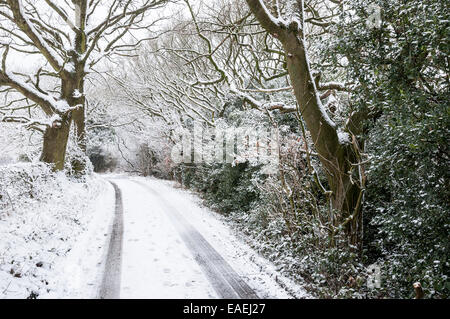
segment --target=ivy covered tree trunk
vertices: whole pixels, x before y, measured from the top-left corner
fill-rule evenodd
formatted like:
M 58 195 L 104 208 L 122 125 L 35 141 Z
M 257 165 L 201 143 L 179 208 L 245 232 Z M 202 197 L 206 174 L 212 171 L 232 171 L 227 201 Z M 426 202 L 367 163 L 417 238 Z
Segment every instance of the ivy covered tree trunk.
M 79 61 L 74 61 L 74 65 L 76 66 L 76 72 L 73 73 L 69 79 L 63 82 L 62 91 L 62 95 L 72 109 L 70 119 L 72 121 L 77 145 L 83 155 L 77 157 L 72 160 L 71 165 L 74 172 L 78 175 L 82 174 L 86 167 L 86 157 L 84 156 L 86 152 L 85 112 L 85 98 L 82 92 L 84 91 L 83 85 L 84 83 L 83 79 L 84 75 L 83 71 L 77 71 L 84 69 L 83 65 L 79 65 Z
M 360 244 L 362 223 L 361 212 L 361 201 L 362 191 L 359 186 L 359 171 L 354 169 L 358 156 L 354 143 L 348 139 L 340 138 L 337 126 L 328 116 L 321 103 L 310 68 L 305 45 L 302 24 L 303 6 L 302 1 L 299 1 L 300 20 L 292 19 L 288 24 L 272 16 L 261 0 L 246 0 L 251 10 L 263 28 L 281 42 L 285 53 L 289 75 L 301 115 L 305 121 L 326 174 L 331 193 L 331 204 L 336 213 L 333 217 L 333 223 L 336 228 L 331 235 L 332 239 L 340 227 L 344 227 L 350 244 L 355 245 Z M 352 177 L 353 171 L 356 175 Z
M 72 117 L 73 115 L 74 126 L 76 130 L 76 134 L 77 144 L 80 150 L 84 154 L 86 154 L 86 143 L 85 120 L 85 110 L 84 106 L 73 112 Z M 85 170 L 86 166 L 86 162 L 87 158 L 86 157 L 82 158 L 77 158 L 72 161 L 72 167 L 76 173 L 81 173 Z
M 79 86 L 84 82 L 78 79 L 81 77 L 76 72 L 66 79 L 62 80 L 61 96 L 72 110 L 63 115 L 63 120 L 54 122 L 52 126 L 46 129 L 43 138 L 43 144 L 41 160 L 54 165 L 54 170 L 62 170 L 64 166 L 66 152 L 70 131 L 72 121 L 73 121 L 76 134 L 76 140 L 79 148 L 84 155 L 86 151 L 85 133 L 85 100 L 82 94 L 83 88 Z M 83 157 L 78 157 L 73 160 L 71 164 L 75 174 L 82 174 L 86 166 L 86 159 Z
M 84 91 L 85 69 L 85 60 L 80 59 L 86 52 L 87 46 L 85 30 L 86 29 L 87 11 L 88 2 L 84 0 L 74 0 L 74 3 L 79 7 L 75 19 L 77 28 L 75 40 L 75 51 L 72 59 L 75 66 L 75 72 L 72 81 L 72 96 L 69 97 L 69 104 L 76 106 L 75 110 L 72 113 L 72 119 L 74 123 L 77 144 L 84 157 L 74 159 L 71 164 L 74 171 L 78 174 L 82 174 L 85 170 L 87 157 L 85 156 L 87 151 L 86 146 L 85 117 L 85 102 Z

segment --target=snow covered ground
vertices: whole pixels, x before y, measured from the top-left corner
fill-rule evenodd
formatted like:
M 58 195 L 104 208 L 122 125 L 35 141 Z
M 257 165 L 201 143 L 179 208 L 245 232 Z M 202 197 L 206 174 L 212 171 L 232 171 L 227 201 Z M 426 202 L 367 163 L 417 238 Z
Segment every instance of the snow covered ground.
M 175 228 L 165 214 L 162 206 L 141 186 L 128 179 L 114 179 L 122 192 L 124 207 L 124 228 L 122 269 L 120 298 L 215 298 L 216 294 L 192 256 L 184 245 Z
M 307 294 L 302 287 L 279 274 L 271 263 L 261 257 L 242 241 L 219 215 L 202 206 L 199 198 L 190 192 L 176 188 L 175 183 L 151 178 L 115 176 L 114 181 L 122 189 L 124 204 L 124 236 L 121 298 L 218 298 L 217 294 L 183 241 L 167 214 L 167 209 L 160 200 L 166 201 L 192 225 L 257 294 L 261 298 L 308 298 Z M 147 185 L 158 197 L 151 193 L 134 181 Z
M 0 210 L 0 298 L 99 298 L 104 279 L 115 209 L 114 187 L 106 180 L 114 181 L 121 191 L 123 207 L 123 231 L 118 295 L 122 298 L 220 298 L 219 294 L 211 279 L 211 274 L 207 274 L 181 232 L 168 211 L 168 207 L 176 212 L 216 252 L 232 271 L 261 298 L 309 298 L 302 287 L 279 274 L 271 263 L 261 257 L 246 244 L 221 216 L 203 207 L 199 198 L 190 192 L 177 188 L 175 183 L 152 178 L 132 177 L 124 175 L 109 175 L 89 177 L 87 183 L 76 183 L 57 173 L 45 181 L 38 181 L 44 191 L 20 207 Z M 24 196 L 14 193 L 20 185 L 6 189 L 14 196 Z
M 111 208 L 114 198 L 111 186 L 105 180 L 95 176 L 89 177 L 85 183 L 70 180 L 62 173 L 52 173 L 44 164 L 16 164 L 0 167 L 0 298 L 36 298 L 75 296 L 91 296 L 84 282 L 94 276 L 94 269 L 101 270 L 100 267 L 93 268 L 95 258 L 86 253 L 105 238 L 100 236 L 99 230 L 104 229 L 107 233 L 107 224 L 111 216 Z M 80 255 L 84 258 L 88 268 L 82 269 L 78 267 Z M 102 249 L 97 249 L 93 255 L 102 253 Z
M 42 296 L 45 298 L 74 298 L 85 299 L 98 297 L 99 288 L 103 275 L 107 250 L 109 245 L 109 241 L 113 217 L 115 197 L 112 185 L 102 178 L 102 189 L 92 200 L 87 211 L 88 218 L 90 218 L 84 232 L 77 236 L 73 248 L 63 261 L 57 267 L 59 276 L 63 278 L 61 281 L 62 285 L 61 290 L 55 293 Z

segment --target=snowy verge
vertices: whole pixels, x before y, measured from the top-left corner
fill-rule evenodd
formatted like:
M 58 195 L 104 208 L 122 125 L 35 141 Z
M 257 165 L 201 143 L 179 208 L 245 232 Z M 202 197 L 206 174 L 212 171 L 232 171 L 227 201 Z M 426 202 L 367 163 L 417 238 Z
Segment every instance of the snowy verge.
M 61 279 L 61 290 L 55 294 L 50 294 L 43 298 L 68 298 L 87 299 L 98 298 L 99 290 L 102 280 L 106 257 L 109 245 L 110 238 L 115 209 L 115 195 L 114 190 L 111 184 L 105 180 L 97 177 L 99 183 L 101 183 L 101 187 L 98 194 L 90 204 L 86 212 L 90 219 L 86 227 L 86 231 L 82 232 L 76 239 L 73 248 L 61 262 L 58 266 L 58 274 Z
M 108 219 L 113 217 L 114 192 L 106 181 L 96 176 L 89 176 L 83 181 L 72 180 L 62 172 L 54 173 L 44 164 L 26 164 L 0 166 L 0 298 L 39 298 L 92 297 L 94 292 L 90 293 L 85 286 L 89 285 L 95 288 L 95 278 L 94 269 L 86 272 L 91 266 L 83 266 L 101 260 L 101 249 L 94 250 L 94 245 L 101 247 L 106 236 L 101 237 L 101 227 L 107 227 Z

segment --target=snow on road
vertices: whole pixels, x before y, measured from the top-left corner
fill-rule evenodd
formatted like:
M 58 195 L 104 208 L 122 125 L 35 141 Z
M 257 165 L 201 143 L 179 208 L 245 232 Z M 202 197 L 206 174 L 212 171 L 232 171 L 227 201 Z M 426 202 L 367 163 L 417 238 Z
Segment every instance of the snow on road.
M 258 297 L 252 289 L 234 270 L 223 258 L 219 252 L 212 247 L 209 243 L 186 219 L 183 215 L 182 211 L 178 211 L 170 202 L 162 197 L 159 192 L 143 182 L 136 181 L 154 195 L 155 199 L 153 202 L 157 201 L 164 206 L 165 215 L 171 219 L 184 243 L 188 248 L 190 252 L 194 257 L 195 261 L 199 264 L 202 270 L 206 275 L 209 281 L 220 298 L 231 299 L 257 299 Z
M 123 235 L 124 231 L 123 224 L 123 202 L 121 190 L 114 182 L 110 182 L 114 188 L 115 196 L 114 216 L 109 243 L 108 251 L 106 257 L 105 264 L 99 297 L 103 299 L 116 299 L 120 297 L 121 273 L 123 249 Z
M 198 265 L 178 234 L 175 228 L 164 212 L 164 208 L 154 199 L 152 195 L 141 186 L 130 180 L 124 179 L 114 179 L 113 181 L 121 188 L 123 202 L 124 228 L 122 264 L 121 277 L 120 298 L 217 298 L 216 294 Z
M 185 299 L 234 298 L 308 298 L 301 286 L 292 282 L 278 273 L 273 265 L 253 251 L 220 215 L 202 206 L 199 197 L 185 190 L 179 189 L 174 182 L 123 175 L 105 175 L 93 178 L 87 186 L 80 183 L 71 184 L 64 180 L 62 185 L 70 185 L 72 191 L 61 198 L 55 189 L 55 199 L 47 204 L 40 203 L 39 209 L 29 208 L 22 214 L 14 214 L 0 218 L 0 233 L 7 239 L 2 242 L 0 258 L 0 298 L 25 298 L 32 294 L 39 298 L 181 298 Z M 40 235 L 37 242 L 28 233 Z M 18 265 L 13 265 L 11 260 L 19 261 Z
M 187 192 L 173 187 L 172 183 L 151 178 L 106 176 L 120 187 L 123 203 L 123 226 L 124 230 L 122 250 L 122 259 L 120 281 L 120 298 L 221 298 L 220 279 L 218 285 L 211 271 L 221 271 L 227 273 L 223 277 L 230 277 L 237 287 L 242 286 L 244 292 L 249 291 L 248 297 L 254 292 L 261 298 L 301 298 L 307 296 L 302 288 L 275 272 L 273 265 L 260 257 L 239 239 L 220 217 L 216 214 L 200 206 L 198 198 Z M 187 230 L 196 233 L 195 237 L 201 237 L 201 244 L 197 247 L 193 247 L 173 217 L 187 221 Z M 201 261 L 206 260 L 208 264 L 219 259 L 224 262 L 205 268 Z M 213 251 L 208 254 L 194 251 L 199 247 Z

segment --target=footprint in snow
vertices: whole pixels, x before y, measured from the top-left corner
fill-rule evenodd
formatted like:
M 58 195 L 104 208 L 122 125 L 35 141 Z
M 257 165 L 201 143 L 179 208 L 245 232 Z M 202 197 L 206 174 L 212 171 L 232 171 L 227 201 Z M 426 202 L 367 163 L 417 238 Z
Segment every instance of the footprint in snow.
M 167 287 L 171 287 L 178 286 L 178 284 L 176 283 L 170 283 L 172 282 L 165 281 L 163 285 Z

